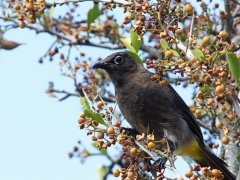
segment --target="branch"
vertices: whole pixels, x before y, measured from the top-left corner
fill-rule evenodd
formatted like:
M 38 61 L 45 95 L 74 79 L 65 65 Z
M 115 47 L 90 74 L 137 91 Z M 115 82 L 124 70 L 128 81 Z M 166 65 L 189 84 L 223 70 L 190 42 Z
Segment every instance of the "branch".
M 209 130 L 210 133 L 213 134 L 211 133 L 215 133 L 219 135 L 220 135 L 220 130 L 214 127 L 212 127 L 202 122 L 201 120 L 197 119 L 198 124 L 202 127 L 208 130 Z
M 230 4 L 229 0 L 224 0 L 225 10 L 227 15 L 226 18 L 225 23 L 226 21 L 226 31 L 228 34 L 228 35 L 227 39 L 226 39 L 229 44 L 231 44 L 231 40 L 232 28 L 232 17 L 230 11 Z
M 83 2 L 91 1 L 95 3 L 96 2 L 112 3 L 126 5 L 132 5 L 133 3 L 128 1 L 122 0 L 93 0 L 95 1 L 91 0 L 61 0 L 61 1 L 50 3 L 46 3 L 45 6 L 47 8 L 51 8 L 52 6 L 55 7 L 56 5 L 60 5 L 61 6 L 67 3 L 72 3 L 70 2 L 74 3 Z

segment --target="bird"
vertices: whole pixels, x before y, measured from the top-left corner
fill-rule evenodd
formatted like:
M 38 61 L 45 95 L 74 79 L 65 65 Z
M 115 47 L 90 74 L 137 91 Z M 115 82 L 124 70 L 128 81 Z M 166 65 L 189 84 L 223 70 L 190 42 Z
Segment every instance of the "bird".
M 203 167 L 209 167 L 219 169 L 223 174 L 225 179 L 230 180 L 235 180 L 236 178 L 228 169 L 226 163 L 215 155 L 204 141 L 203 135 L 195 117 L 190 110 L 190 109 L 179 95 L 169 83 L 167 86 L 161 86 L 150 79 L 154 74 L 135 61 L 127 52 L 117 52 L 108 56 L 101 62 L 94 64 L 92 68 L 99 68 L 105 70 L 108 74 L 115 87 L 115 95 L 120 110 L 124 117 L 133 128 L 139 133 L 153 132 L 156 141 L 165 138 L 174 154 L 181 156 L 188 156 Z

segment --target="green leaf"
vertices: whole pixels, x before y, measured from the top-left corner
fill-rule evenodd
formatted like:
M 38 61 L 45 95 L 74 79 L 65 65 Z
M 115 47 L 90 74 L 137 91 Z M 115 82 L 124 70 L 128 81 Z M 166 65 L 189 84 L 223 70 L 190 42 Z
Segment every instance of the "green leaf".
M 131 29 L 130 33 L 131 43 L 131 44 L 135 50 L 135 51 L 137 54 L 141 46 L 142 42 L 143 41 L 138 40 L 138 36 L 136 32 L 135 32 Z
M 100 149 L 102 150 L 97 149 L 101 152 L 102 155 L 107 156 L 108 155 L 106 149 Z M 97 146 L 97 142 L 93 142 L 92 144 L 97 150 L 96 144 Z M 93 155 L 94 155 L 94 154 L 93 153 Z
M 178 36 L 180 40 L 180 41 L 185 42 L 187 38 L 185 35 L 178 35 Z
M 198 49 L 194 50 L 192 50 L 193 55 L 199 59 L 203 61 L 206 61 L 206 59 L 202 51 Z
M 237 160 L 240 164 L 240 155 L 239 153 L 236 157 Z
M 133 59 L 141 65 L 143 66 L 143 63 L 141 59 L 138 55 L 137 53 L 126 50 L 124 51 L 129 54 Z
M 106 126 L 107 125 L 104 121 L 102 117 L 99 113 L 94 113 L 87 109 L 86 110 L 85 108 L 84 113 L 88 118 L 92 118 L 93 119 L 97 122 L 101 124 Z
M 212 64 L 213 65 L 217 62 L 219 53 L 217 52 L 219 51 L 214 51 L 216 52 L 213 52 L 211 56 L 213 57 Z
M 210 94 L 211 94 L 211 90 L 207 84 L 203 84 L 205 85 L 201 88 L 201 91 L 204 91 Z
M 132 52 L 136 53 L 136 51 L 132 45 L 131 44 L 131 38 L 120 38 L 120 39 L 122 42 L 126 47 L 128 49 Z
M 107 167 L 103 165 L 102 166 L 98 168 L 98 176 L 99 180 L 103 180 L 105 174 L 107 170 Z
M 98 5 L 96 4 L 94 4 L 93 8 L 89 10 L 87 15 L 87 19 L 88 31 L 90 28 L 90 24 L 94 22 L 95 18 L 96 20 L 100 14 L 100 12 L 98 8 Z
M 228 62 L 230 70 L 230 71 L 232 75 L 235 80 L 235 82 L 237 85 L 238 86 L 239 86 L 240 70 L 240 63 L 236 55 L 232 53 L 226 53 L 226 58 Z
M 162 39 L 160 42 L 165 51 L 168 49 L 168 45 L 166 41 L 167 40 Z
M 83 110 L 88 109 L 86 110 L 90 110 L 90 106 L 89 106 L 88 102 L 85 97 L 80 97 L 80 103 L 82 107 Z
M 173 51 L 174 56 L 180 57 L 180 54 L 175 50 L 171 49 L 172 53 Z

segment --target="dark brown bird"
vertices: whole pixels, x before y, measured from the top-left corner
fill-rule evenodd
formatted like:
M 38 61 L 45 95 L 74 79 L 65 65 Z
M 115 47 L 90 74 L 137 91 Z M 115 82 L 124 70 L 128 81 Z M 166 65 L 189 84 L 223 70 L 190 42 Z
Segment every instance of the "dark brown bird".
M 100 68 L 106 70 L 115 86 L 115 93 L 119 107 L 123 115 L 133 128 L 137 130 L 138 133 L 142 133 L 153 132 L 156 140 L 166 138 L 169 143 L 170 147 L 174 152 L 174 154 L 182 156 L 187 156 L 191 158 L 202 166 L 206 167 L 208 166 L 221 170 L 227 180 L 235 180 L 236 178 L 227 168 L 225 162 L 214 155 L 209 148 L 204 142 L 203 136 L 199 126 L 194 116 L 191 112 L 189 108 L 175 90 L 170 85 L 163 87 L 158 84 L 150 80 L 150 78 L 153 74 L 136 62 L 131 56 L 124 52 L 118 52 L 106 57 L 104 61 L 96 63 L 92 68 Z

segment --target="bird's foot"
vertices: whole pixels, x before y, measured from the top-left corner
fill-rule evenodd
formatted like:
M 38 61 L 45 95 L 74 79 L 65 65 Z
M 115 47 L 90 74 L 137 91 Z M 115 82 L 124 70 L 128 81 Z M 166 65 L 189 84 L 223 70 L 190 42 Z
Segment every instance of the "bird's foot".
M 160 173 L 162 169 L 165 169 L 165 165 L 167 161 L 167 158 L 166 157 L 162 157 L 160 158 L 154 162 L 154 165 L 158 164 L 158 169 Z
M 137 137 L 135 136 L 139 133 L 135 130 L 137 129 L 131 128 L 122 127 L 120 131 L 121 132 L 129 136 L 130 136 Z

